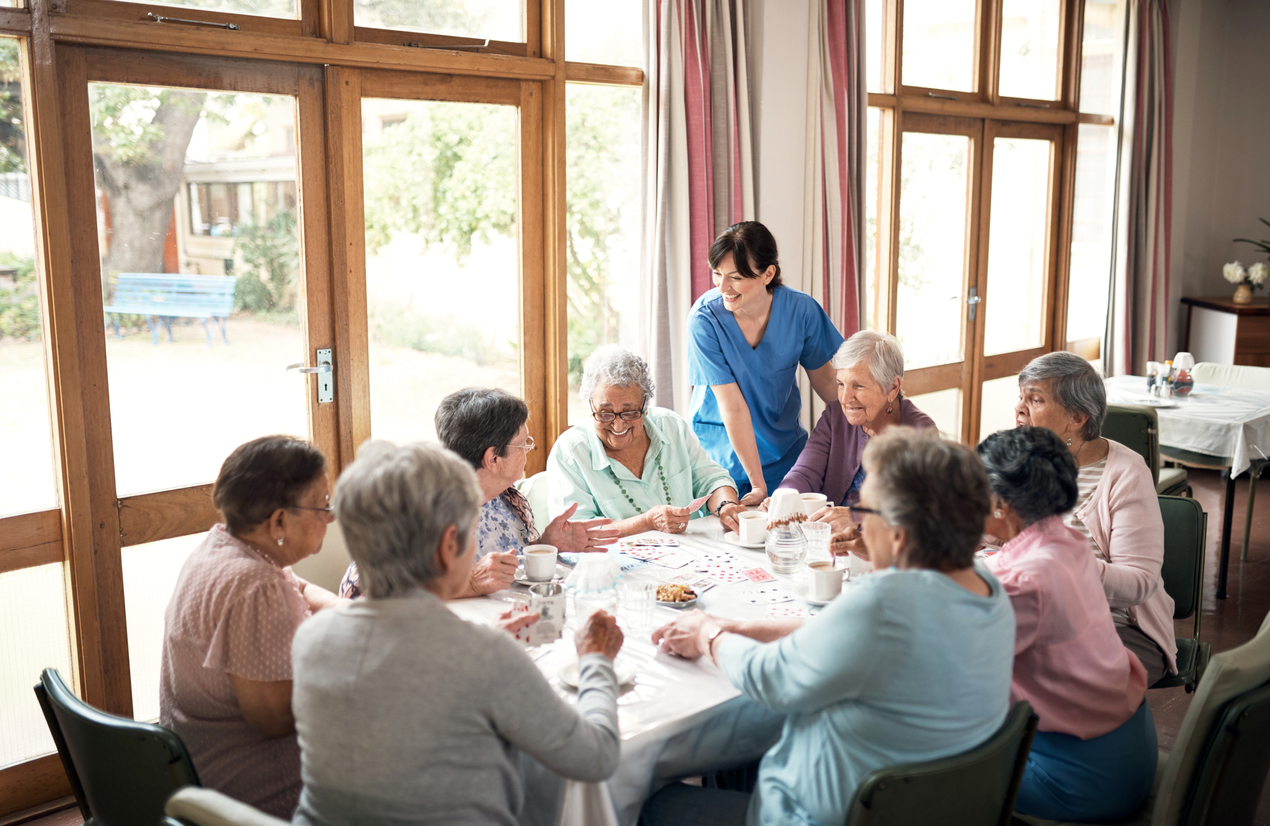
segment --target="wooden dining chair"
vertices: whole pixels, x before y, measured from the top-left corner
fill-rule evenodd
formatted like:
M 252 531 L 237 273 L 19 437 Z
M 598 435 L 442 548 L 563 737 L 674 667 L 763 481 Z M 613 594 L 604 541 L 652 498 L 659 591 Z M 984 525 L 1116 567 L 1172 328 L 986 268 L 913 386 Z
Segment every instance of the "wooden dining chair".
M 984 743 L 962 754 L 936 760 L 888 767 L 871 773 L 858 785 L 846 822 L 847 826 L 902 824 L 909 826 L 1004 826 L 1008 824 L 1027 761 L 1038 719 L 1026 701 L 1020 701 L 1013 706 L 1001 727 Z

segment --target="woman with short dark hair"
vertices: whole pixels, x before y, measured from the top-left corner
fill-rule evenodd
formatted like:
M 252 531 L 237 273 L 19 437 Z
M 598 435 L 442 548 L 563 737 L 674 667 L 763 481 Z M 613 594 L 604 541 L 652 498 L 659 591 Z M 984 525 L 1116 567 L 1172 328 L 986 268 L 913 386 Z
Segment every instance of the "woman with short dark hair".
M 845 823 L 858 783 L 878 768 L 951 756 L 982 743 L 998 729 L 1008 712 L 1014 624 L 1006 592 L 974 555 L 989 508 L 989 489 L 982 466 L 971 449 L 907 427 L 891 427 L 868 442 L 863 460 L 868 473 L 855 506 L 874 571 L 807 620 L 725 620 L 695 611 L 653 633 L 663 649 L 688 658 L 710 656 L 743 694 L 767 708 L 788 714 L 779 742 L 762 758 L 754 794 L 671 784 L 648 801 L 642 815 L 648 826 L 692 822 L 690 812 L 711 811 L 714 823 Z
M 978 446 L 993 493 L 993 509 L 985 530 L 1006 543 L 987 563 L 1011 598 L 1016 624 L 1011 700 L 1028 700 L 1040 719 L 1015 809 L 1030 816 L 1065 821 L 1104 821 L 1121 819 L 1136 810 L 1152 787 L 1157 759 L 1156 733 L 1150 710 L 1144 699 L 1148 675 L 1136 656 L 1123 646 L 1113 623 L 1095 560 L 1084 537 L 1063 525 L 1062 516 L 1078 501 L 1077 466 L 1069 450 L 1050 429 L 1026 426 L 992 434 Z
M 1075 460 L 1078 470 L 1079 499 L 1063 520 L 1088 539 L 1119 636 L 1146 668 L 1149 686 L 1168 673 L 1176 673 L 1176 643 L 1173 628 L 1173 601 L 1162 585 L 1163 524 L 1152 472 L 1138 453 L 1100 435 L 1106 412 L 1105 382 L 1089 362 L 1072 353 L 1057 351 L 1036 358 L 1019 373 L 1019 401 L 1015 409 L 1016 424 L 1049 428 L 1060 438 Z
M 225 460 L 213 488 L 212 500 L 224 518 L 185 561 L 166 611 L 160 680 L 160 721 L 183 738 L 203 783 L 277 816 L 290 818 L 300 792 L 300 755 L 291 708 L 291 642 L 297 627 L 316 610 L 338 602 L 333 594 L 296 576 L 289 566 L 319 551 L 331 516 L 324 456 L 303 439 L 270 435 L 241 445 Z
M 813 297 L 782 284 L 776 242 L 764 224 L 744 220 L 721 233 L 708 252 L 715 287 L 695 301 L 688 318 L 689 381 L 694 387 L 688 419 L 707 454 L 732 476 L 745 505 L 761 503 L 782 481 L 799 456 L 809 436 L 800 423 L 801 397 L 796 386 L 798 368 L 801 363 L 815 392 L 829 405 L 836 397 L 835 370 L 830 360 L 844 340 L 821 306 Z

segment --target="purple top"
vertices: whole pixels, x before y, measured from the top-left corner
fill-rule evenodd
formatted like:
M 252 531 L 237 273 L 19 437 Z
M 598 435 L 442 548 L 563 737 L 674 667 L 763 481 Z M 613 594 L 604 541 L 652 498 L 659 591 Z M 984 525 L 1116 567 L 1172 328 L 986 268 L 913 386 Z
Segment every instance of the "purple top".
M 840 402 L 836 400 L 827 406 L 794 466 L 784 478 L 780 486 L 795 489 L 802 493 L 824 493 L 833 505 L 841 504 L 859 469 L 862 452 L 869 439 L 862 427 L 851 425 L 846 419 Z M 900 425 L 921 429 L 934 428 L 936 423 L 905 397 L 900 402 Z

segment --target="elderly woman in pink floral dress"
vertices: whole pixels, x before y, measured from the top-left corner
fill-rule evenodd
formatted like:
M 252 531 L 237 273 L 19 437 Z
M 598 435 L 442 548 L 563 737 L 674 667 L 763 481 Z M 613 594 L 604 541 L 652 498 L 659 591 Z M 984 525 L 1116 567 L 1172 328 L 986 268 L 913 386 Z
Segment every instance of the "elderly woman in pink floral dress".
M 183 738 L 203 784 L 279 817 L 290 818 L 301 791 L 300 756 L 291 709 L 291 644 L 296 629 L 314 611 L 339 602 L 335 595 L 294 575 L 290 565 L 319 551 L 331 518 L 324 456 L 305 441 L 285 436 L 268 436 L 241 445 L 225 460 L 213 489 L 213 501 L 224 517 L 185 561 L 166 612 L 160 681 L 160 721 Z

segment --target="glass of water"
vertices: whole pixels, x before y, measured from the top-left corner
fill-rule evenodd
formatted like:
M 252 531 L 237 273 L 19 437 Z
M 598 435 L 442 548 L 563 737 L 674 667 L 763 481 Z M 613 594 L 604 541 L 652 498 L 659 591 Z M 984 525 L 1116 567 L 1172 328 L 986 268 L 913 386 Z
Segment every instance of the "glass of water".
M 656 583 L 644 581 L 625 581 L 619 587 L 621 602 L 621 610 L 626 622 L 633 631 L 648 631 L 652 629 L 656 592 Z

